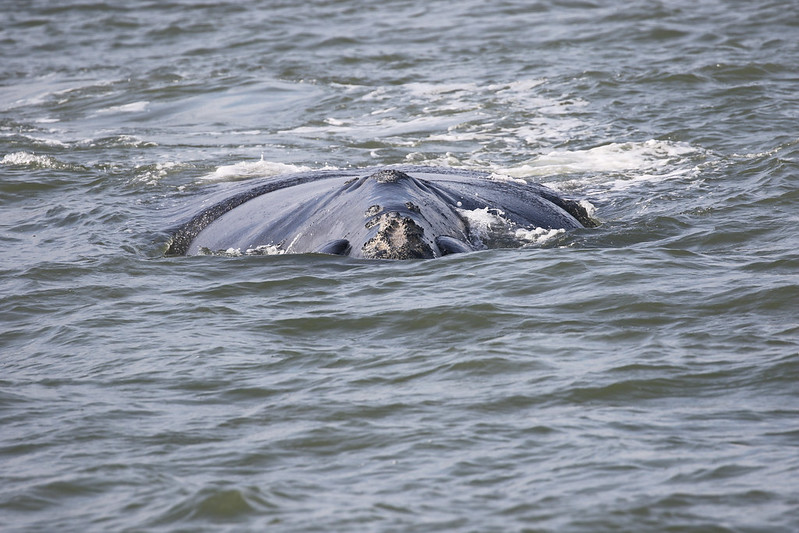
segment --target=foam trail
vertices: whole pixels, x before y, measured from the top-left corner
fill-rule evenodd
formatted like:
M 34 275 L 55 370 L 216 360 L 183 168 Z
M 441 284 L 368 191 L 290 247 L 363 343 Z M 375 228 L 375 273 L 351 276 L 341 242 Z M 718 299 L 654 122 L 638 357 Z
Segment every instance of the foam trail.
M 696 149 L 685 143 L 677 143 L 666 141 L 649 140 L 644 142 L 612 143 L 585 150 L 569 151 L 554 151 L 538 157 L 531 162 L 515 167 L 496 169 L 497 173 L 513 177 L 522 177 L 586 172 L 598 172 L 605 173 L 638 170 L 654 171 L 666 167 L 695 153 Z

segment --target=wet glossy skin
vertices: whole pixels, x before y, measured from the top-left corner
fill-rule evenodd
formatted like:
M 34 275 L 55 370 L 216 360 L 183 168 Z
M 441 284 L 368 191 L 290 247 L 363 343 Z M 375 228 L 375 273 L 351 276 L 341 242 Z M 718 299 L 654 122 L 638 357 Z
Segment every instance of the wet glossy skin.
M 382 259 L 430 258 L 479 249 L 485 246 L 470 233 L 462 211 L 489 208 L 501 210 L 507 219 L 520 226 L 553 229 L 574 229 L 593 225 L 585 210 L 572 200 L 567 200 L 539 185 L 489 179 L 485 173 L 434 167 L 405 167 L 340 171 L 322 171 L 269 178 L 259 185 L 223 200 L 201 212 L 175 231 L 167 254 L 196 254 L 234 249 L 243 252 L 269 246 L 283 253 L 331 253 L 359 258 Z

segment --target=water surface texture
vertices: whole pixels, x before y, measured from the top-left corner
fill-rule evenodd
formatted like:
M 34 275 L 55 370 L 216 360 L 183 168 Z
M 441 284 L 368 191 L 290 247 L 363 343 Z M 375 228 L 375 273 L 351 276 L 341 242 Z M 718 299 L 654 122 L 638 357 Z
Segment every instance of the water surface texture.
M 799 5 L 796 1 L 540 1 L 426 0 L 263 2 L 5 0 L 0 25 L 0 526 L 3 531 L 149 531 L 796 532 L 799 527 Z M 194 214 L 205 196 L 241 182 L 291 172 L 395 164 L 448 165 L 544 184 L 591 203 L 601 227 L 532 239 L 522 248 L 483 251 L 428 261 L 375 262 L 311 255 L 164 257 L 169 229 Z

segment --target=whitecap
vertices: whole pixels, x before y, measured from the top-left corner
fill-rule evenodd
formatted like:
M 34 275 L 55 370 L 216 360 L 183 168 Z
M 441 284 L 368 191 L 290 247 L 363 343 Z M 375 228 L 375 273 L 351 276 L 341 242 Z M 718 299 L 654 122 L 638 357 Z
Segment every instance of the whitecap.
M 155 185 L 172 171 L 183 166 L 179 163 L 175 162 L 161 162 L 154 165 L 136 165 L 136 176 L 135 181 L 144 183 L 148 185 Z
M 578 173 L 593 173 L 601 175 L 613 175 L 614 188 L 623 188 L 623 181 L 662 179 L 684 174 L 693 171 L 694 164 L 685 165 L 699 151 L 688 143 L 654 140 L 641 142 L 611 143 L 584 150 L 560 150 L 541 155 L 532 160 L 513 167 L 494 169 L 495 173 L 522 179 L 544 176 L 560 176 Z M 628 176 L 620 180 L 618 174 Z M 558 184 L 546 184 L 553 187 Z
M 589 200 L 581 199 L 578 203 L 586 212 L 589 218 L 594 219 L 596 212 L 596 208 Z
M 228 181 L 238 179 L 256 177 L 266 177 L 290 173 L 300 172 L 312 170 L 310 167 L 277 162 L 265 161 L 263 157 L 257 161 L 245 161 L 218 167 L 215 171 L 199 178 L 204 181 Z
M 121 113 L 131 113 L 142 112 L 146 110 L 151 102 L 148 101 L 138 101 L 132 103 L 109 107 L 98 110 L 96 114 Z
M 20 151 L 7 154 L 0 160 L 0 164 L 6 165 L 23 166 L 34 166 L 42 168 L 58 168 L 64 166 L 51 156 L 37 155 L 32 153 Z

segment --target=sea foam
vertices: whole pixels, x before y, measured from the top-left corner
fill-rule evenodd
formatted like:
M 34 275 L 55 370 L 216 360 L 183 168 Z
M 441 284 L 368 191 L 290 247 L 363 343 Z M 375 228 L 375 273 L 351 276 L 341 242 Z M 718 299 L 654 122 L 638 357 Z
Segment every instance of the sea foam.
M 290 173 L 308 171 L 312 170 L 311 167 L 267 161 L 263 160 L 263 155 L 259 161 L 245 161 L 218 167 L 215 171 L 199 178 L 204 181 L 229 181 L 239 179 L 244 179 L 254 177 L 266 177 Z

